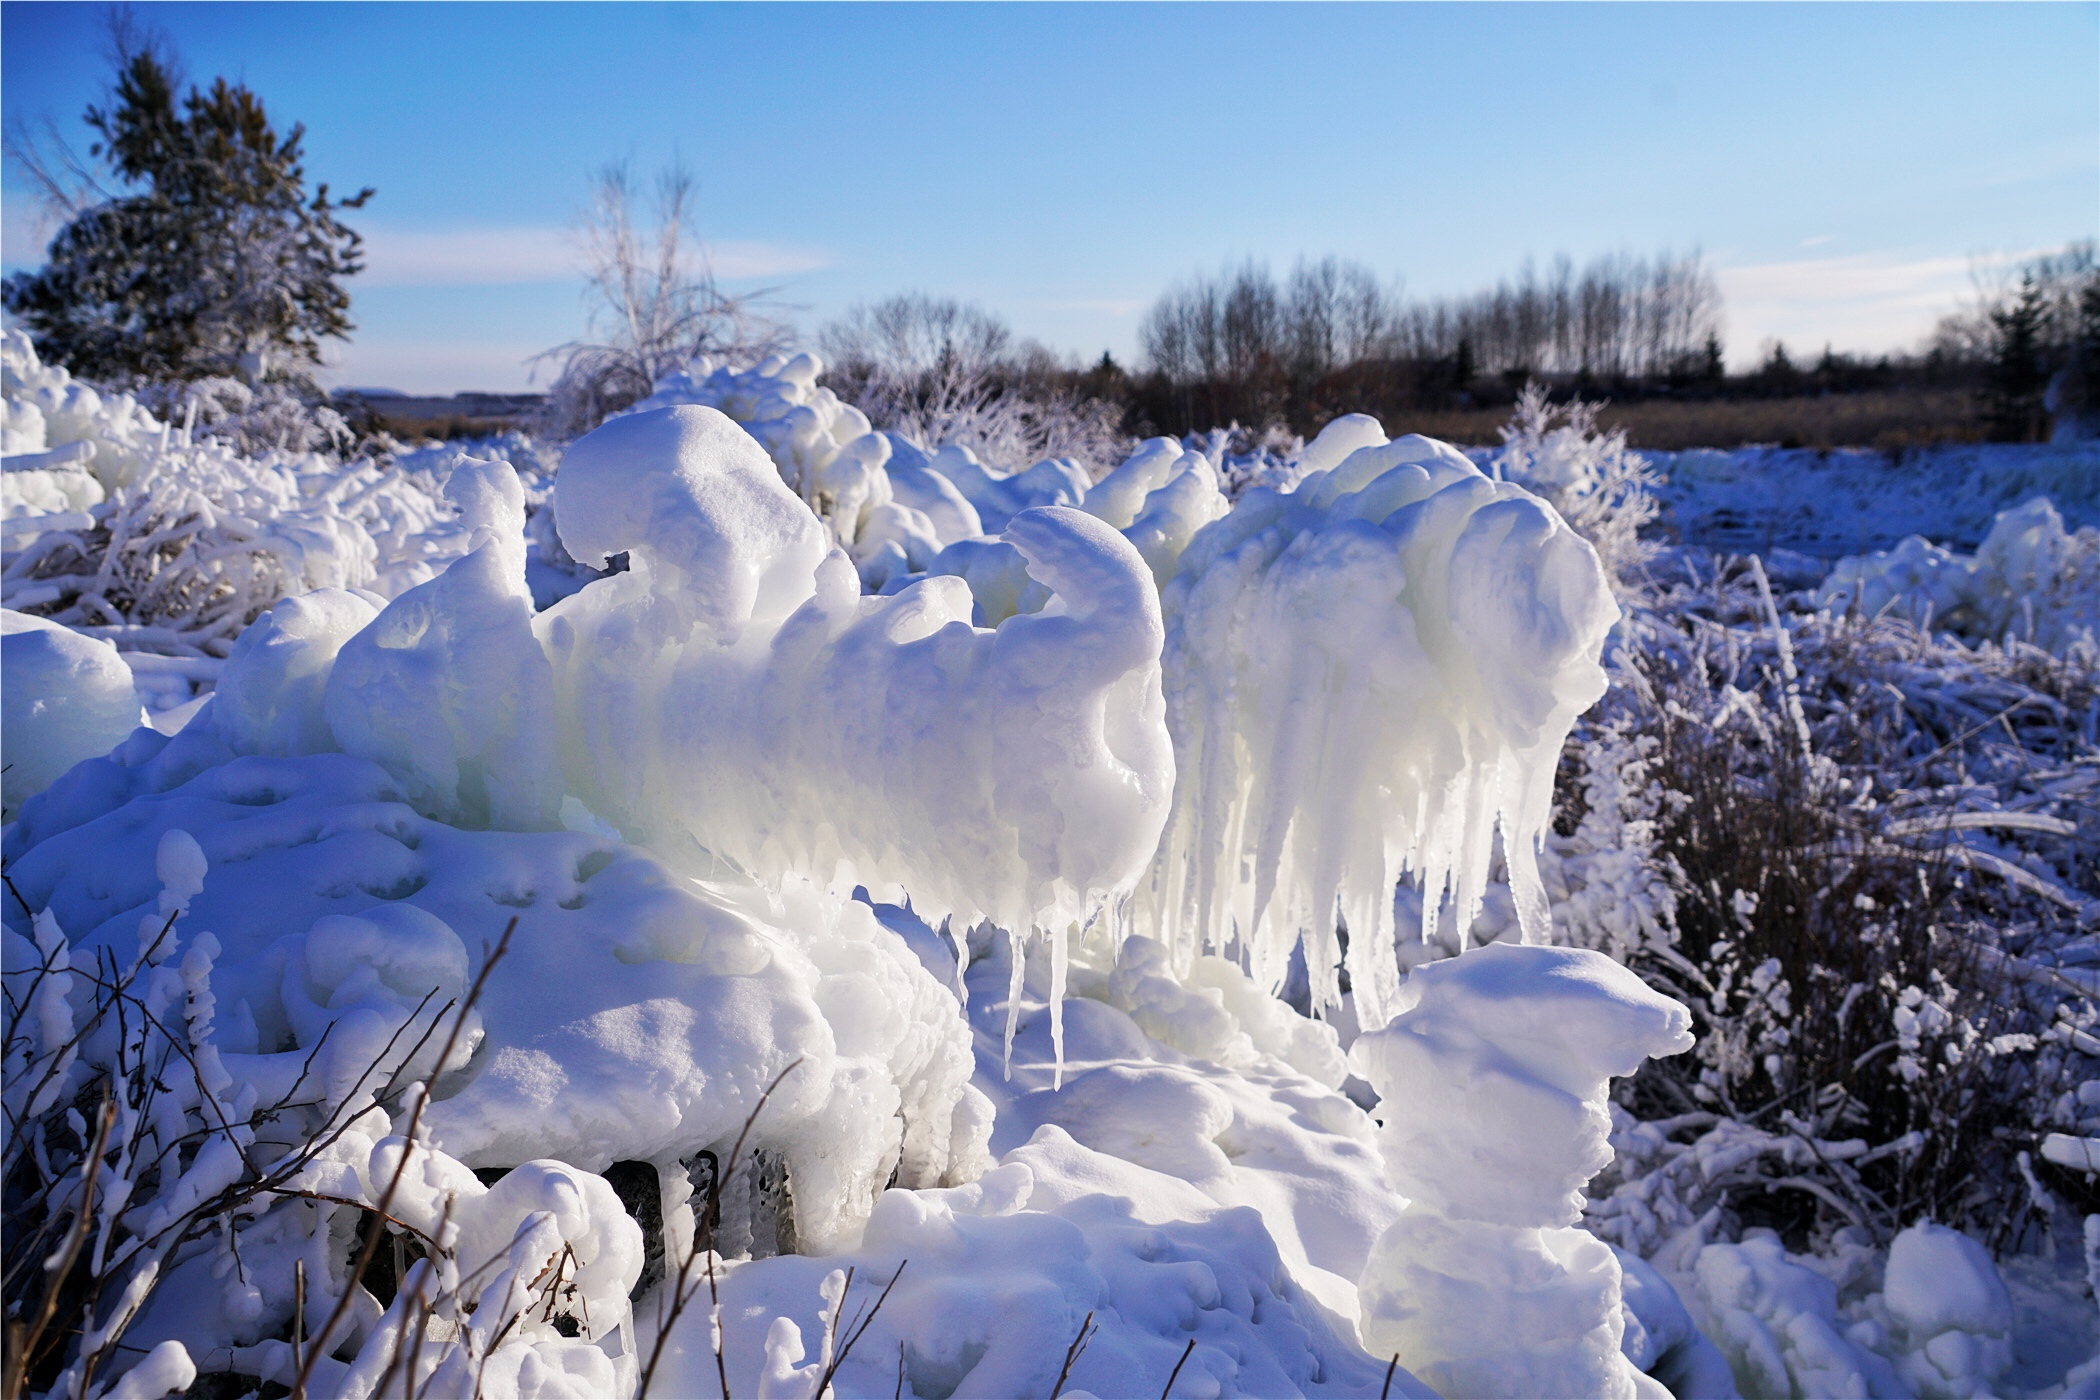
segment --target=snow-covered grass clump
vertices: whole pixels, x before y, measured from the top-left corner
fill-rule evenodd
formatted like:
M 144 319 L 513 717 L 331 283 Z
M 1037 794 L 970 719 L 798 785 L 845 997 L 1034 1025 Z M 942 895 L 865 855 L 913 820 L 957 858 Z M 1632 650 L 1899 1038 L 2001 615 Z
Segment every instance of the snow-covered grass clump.
M 1943 628 L 1973 640 L 1995 641 L 2013 635 L 2057 653 L 2082 640 L 2090 647 L 2100 632 L 2100 526 L 2067 532 L 2054 503 L 2041 497 L 2000 514 L 1974 555 L 1946 550 L 1919 536 L 1908 536 L 1892 550 L 1838 560 L 1821 588 L 1821 601 L 1833 608 L 1855 607 L 1868 616 L 1895 614 L 1928 628 Z
M 119 644 L 154 709 L 185 704 L 198 684 L 215 679 L 234 637 L 277 600 L 319 588 L 362 589 L 383 600 L 436 575 L 463 547 L 433 475 L 294 448 L 244 455 L 231 444 L 153 419 L 130 395 L 104 394 L 39 361 L 26 336 L 10 329 L 0 343 L 0 389 L 4 389 L 6 470 L 0 479 L 5 545 L 0 602 Z

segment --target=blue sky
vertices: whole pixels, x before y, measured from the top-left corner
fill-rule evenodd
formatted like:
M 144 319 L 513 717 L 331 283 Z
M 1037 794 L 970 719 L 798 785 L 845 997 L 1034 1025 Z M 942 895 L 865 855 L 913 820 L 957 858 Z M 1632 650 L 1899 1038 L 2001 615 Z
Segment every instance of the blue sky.
M 1284 270 L 1300 254 L 1350 256 L 1426 295 L 1468 291 L 1514 271 L 1524 257 L 1703 248 L 1727 297 L 1730 359 L 1750 361 L 1765 338 L 1870 351 L 1913 345 L 1968 287 L 1972 269 L 2094 234 L 2100 222 L 2100 5 L 728 5 L 162 4 L 141 12 L 172 39 L 195 81 L 223 74 L 254 86 L 280 124 L 306 123 L 309 176 L 379 192 L 355 225 L 369 238 L 369 270 L 353 284 L 358 331 L 330 378 L 415 391 L 526 387 L 525 357 L 583 329 L 569 228 L 593 167 L 623 157 L 641 174 L 681 156 L 700 180 L 702 230 L 730 287 L 778 286 L 806 329 L 857 302 L 916 288 L 980 301 L 1059 350 L 1131 358 L 1142 309 L 1174 279 L 1253 256 Z M 0 4 L 0 96 L 9 119 L 52 116 L 84 146 L 78 114 L 107 84 L 99 5 Z M 10 171 L 0 201 L 7 268 L 41 261 L 33 204 Z

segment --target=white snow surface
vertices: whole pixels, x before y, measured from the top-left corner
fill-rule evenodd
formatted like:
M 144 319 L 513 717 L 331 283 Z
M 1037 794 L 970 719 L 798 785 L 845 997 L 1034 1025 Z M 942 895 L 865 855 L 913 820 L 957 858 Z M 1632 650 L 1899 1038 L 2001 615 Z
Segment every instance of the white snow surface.
M 1097 1326 L 1063 1393 L 1180 1395 L 1372 1394 L 1397 1354 L 1391 1394 L 1567 1394 L 1988 1394 L 2014 1377 L 2012 1297 L 1975 1240 L 1923 1222 L 1842 1279 L 1763 1234 L 1707 1245 L 1703 1227 L 1641 1261 L 1576 1228 L 1587 1180 L 1611 1159 L 1608 1081 L 1689 1045 L 1686 1012 L 1599 953 L 1545 947 L 1549 910 L 1584 942 L 1638 942 L 1668 910 L 1640 873 L 1637 794 L 1600 799 L 1572 838 L 1545 828 L 1560 744 L 1604 684 L 1597 653 L 1618 612 L 1594 551 L 1541 500 L 1441 445 L 1350 414 L 1229 504 L 1218 450 L 1154 438 L 1096 483 L 1067 461 L 1006 473 L 957 448 L 892 440 L 818 386 L 814 356 L 778 357 L 741 373 L 704 362 L 567 451 L 547 513 L 507 464 L 458 456 L 391 482 L 188 446 L 132 404 L 43 369 L 10 332 L 5 372 L 9 599 L 37 583 L 28 550 L 165 502 L 182 472 L 257 505 L 231 532 L 281 563 L 234 580 L 180 733 L 137 729 L 139 682 L 108 641 L 7 614 L 7 747 L 6 870 L 38 917 L 8 907 L 6 976 L 56 965 L 34 1008 L 47 1064 L 86 1002 L 92 957 L 131 962 L 175 918 L 144 974 L 205 1061 L 218 1112 L 238 1115 L 304 1086 L 356 1118 L 301 1182 L 371 1203 L 407 1156 L 394 1215 L 455 1245 L 423 1278 L 457 1290 L 457 1334 L 419 1361 L 421 1393 L 466 1393 L 483 1339 L 488 1395 L 631 1393 L 667 1294 L 642 1292 L 643 1237 L 601 1172 L 634 1161 L 655 1171 L 673 1265 L 694 1244 L 697 1164 L 753 1127 L 724 1201 L 722 1338 L 735 1393 L 808 1395 L 848 1265 L 856 1304 L 898 1283 L 834 1384 L 844 1395 L 1047 1393 L 1088 1312 Z M 341 1291 L 356 1208 L 291 1200 L 239 1225 L 185 1247 L 125 1340 L 139 1358 L 112 1393 L 162 1394 L 211 1369 L 290 1383 L 291 1260 L 306 1259 L 309 1314 Z M 1847 561 L 1851 586 L 2062 646 L 2090 627 L 2090 541 L 2043 502 L 2004 515 L 1975 557 Z M 401 1318 L 364 1298 L 314 1374 L 314 1394 L 367 1394 L 396 1355 Z M 704 1297 L 672 1330 L 655 1394 L 713 1393 L 715 1361 Z M 626 565 L 536 613 L 527 577 L 552 524 L 583 566 Z M 510 938 L 452 1058 L 399 1050 L 479 973 Z M 781 1202 L 801 1254 L 769 1257 L 757 1153 L 792 1186 Z M 1763 457 L 1680 454 L 1682 493 L 1771 469 Z M 2074 522 L 2088 517 L 2075 448 L 2035 465 Z M 434 1082 L 414 1143 L 403 1137 L 413 1096 L 374 1103 L 386 1068 Z M 550 1266 L 590 1320 L 569 1336 L 533 1303 Z M 1805 547 L 1841 534 L 1807 493 L 1784 512 Z M 1284 1004 L 1294 947 L 1329 1023 Z M 151 1209 L 213 1190 L 206 1154 Z M 242 632 L 222 620 L 290 592 Z M 1350 929 L 1345 1000 L 1333 914 Z
M 106 754 L 142 722 L 142 712 L 128 669 L 112 644 L 78 634 L 46 619 L 0 609 L 0 671 L 5 677 L 0 699 L 4 711 L 4 742 L 0 744 L 5 818 L 12 819 L 23 802 L 79 762 Z

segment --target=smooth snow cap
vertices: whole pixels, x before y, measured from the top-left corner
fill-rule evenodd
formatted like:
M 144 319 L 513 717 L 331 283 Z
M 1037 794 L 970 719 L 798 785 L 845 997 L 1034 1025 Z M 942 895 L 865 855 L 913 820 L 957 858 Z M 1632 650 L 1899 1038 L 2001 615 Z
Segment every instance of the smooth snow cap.
M 1923 1221 L 1899 1233 L 1890 1246 L 1883 1296 L 1889 1310 L 1919 1342 L 1951 1330 L 2002 1336 L 2011 1331 L 2013 1312 L 2008 1292 L 1985 1247 L 1970 1237 L 1952 1229 Z
M 12 820 L 23 802 L 44 789 L 76 763 L 108 752 L 145 721 L 129 668 L 110 643 L 79 634 L 43 618 L 8 610 L 0 612 L 0 669 L 6 680 L 0 691 L 6 770 L 0 781 L 6 819 Z
M 1385 446 L 1388 439 L 1379 420 L 1368 414 L 1354 413 L 1339 416 L 1328 423 L 1300 455 L 1297 465 L 1299 471 L 1307 474 L 1333 469 L 1361 448 Z
M 679 603 L 723 640 L 731 639 L 754 617 L 777 621 L 809 597 L 814 568 L 830 544 L 811 510 L 785 486 L 772 460 L 747 432 L 715 409 L 685 405 L 614 418 L 573 444 L 564 456 L 556 487 L 557 522 L 563 544 L 574 558 L 600 567 L 624 550 L 670 572 Z

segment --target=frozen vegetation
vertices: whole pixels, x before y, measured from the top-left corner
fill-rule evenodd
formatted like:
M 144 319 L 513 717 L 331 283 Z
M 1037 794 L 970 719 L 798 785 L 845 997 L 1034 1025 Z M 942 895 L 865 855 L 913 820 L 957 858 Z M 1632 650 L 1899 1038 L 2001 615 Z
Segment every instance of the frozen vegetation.
M 480 442 L 344 461 L 318 428 L 208 433 L 74 381 L 5 339 L 5 1087 L 11 1385 L 53 1396 L 247 1395 L 2033 1395 L 2100 1394 L 2100 1072 L 2100 461 L 2090 447 L 1946 451 L 1911 462 L 1631 452 L 1586 413 L 1527 397 L 1500 450 L 1470 453 L 1348 414 L 1307 444 L 1228 433 L 1132 443 L 1120 462 L 1004 461 L 877 423 L 825 387 L 814 355 L 689 367 L 576 443 Z

